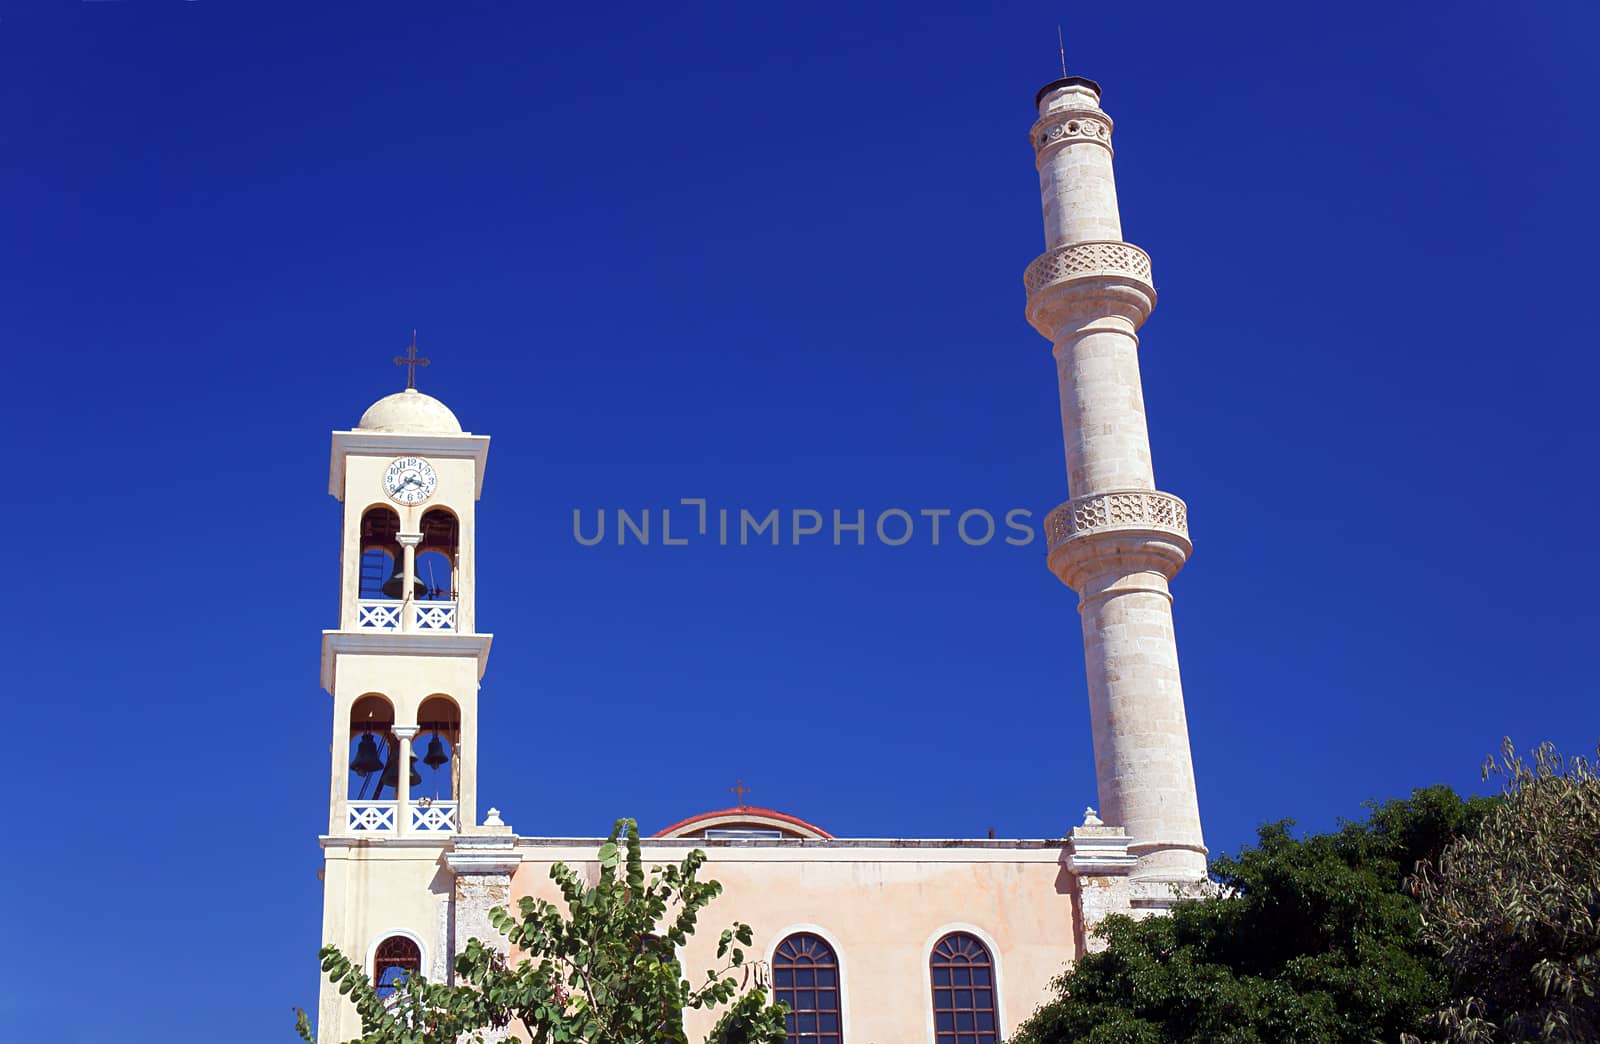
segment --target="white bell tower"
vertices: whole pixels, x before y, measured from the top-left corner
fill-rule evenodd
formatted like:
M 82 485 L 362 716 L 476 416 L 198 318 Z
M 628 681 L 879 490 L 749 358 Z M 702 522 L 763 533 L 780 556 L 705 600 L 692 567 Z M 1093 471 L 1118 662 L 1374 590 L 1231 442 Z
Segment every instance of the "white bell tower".
M 329 492 L 343 504 L 339 626 L 322 634 L 321 681 L 334 703 L 328 835 L 390 839 L 471 831 L 477 824 L 478 683 L 485 669 L 492 636 L 475 630 L 475 504 L 481 492 L 489 438 L 465 432 L 445 404 L 417 391 L 410 380 L 406 389 L 372 404 L 355 429 L 332 433 Z

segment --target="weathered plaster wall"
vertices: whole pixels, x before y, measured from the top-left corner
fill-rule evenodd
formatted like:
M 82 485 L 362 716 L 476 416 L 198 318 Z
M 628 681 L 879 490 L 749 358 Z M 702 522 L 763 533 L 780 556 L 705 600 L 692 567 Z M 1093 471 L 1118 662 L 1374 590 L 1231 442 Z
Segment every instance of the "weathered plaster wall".
M 813 931 L 831 941 L 842 964 L 844 1037 L 865 1044 L 920 1044 L 933 1041 L 928 957 L 933 946 L 947 931 L 967 930 L 987 941 L 996 964 L 1002 1032 L 1009 1033 L 1046 997 L 1048 983 L 1075 953 L 1073 898 L 1059 847 L 919 847 L 915 841 L 868 847 L 834 842 L 803 845 L 704 845 L 709 857 L 702 876 L 720 881 L 725 891 L 701 918 L 702 929 L 684 955 L 686 973 L 696 982 L 713 965 L 716 936 L 731 920 L 747 921 L 755 931 L 754 958 L 768 960 L 781 939 L 792 931 Z M 513 900 L 528 894 L 559 902 L 548 868 L 557 859 L 596 874 L 595 842 L 562 846 L 537 843 L 524 847 L 524 862 L 512 881 Z M 690 846 L 667 847 L 658 842 L 646 846 L 647 859 L 677 861 Z M 691 1015 L 691 1035 L 709 1030 L 712 1018 Z
M 448 968 L 449 903 L 455 882 L 441 859 L 449 838 L 426 844 L 330 846 L 325 849 L 323 942 L 338 945 L 348 957 L 369 963 L 376 944 L 390 934 L 409 934 L 417 940 L 423 951 L 424 968 L 432 979 L 442 976 Z M 323 980 L 319 1008 L 319 1039 L 332 1042 L 359 1037 L 359 1021 L 352 1006 Z

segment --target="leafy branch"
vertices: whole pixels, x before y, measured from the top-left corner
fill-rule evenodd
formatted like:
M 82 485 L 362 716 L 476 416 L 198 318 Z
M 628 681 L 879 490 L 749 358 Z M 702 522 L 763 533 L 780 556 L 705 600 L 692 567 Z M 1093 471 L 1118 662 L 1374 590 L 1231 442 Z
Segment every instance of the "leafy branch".
M 518 957 L 515 965 L 479 939 L 469 940 L 455 961 L 456 984 L 434 984 L 418 973 L 402 980 L 387 997 L 380 996 L 367 974 L 333 946 L 321 950 L 322 969 L 360 1014 L 362 1033 L 357 1044 L 479 1044 L 486 1029 L 522 1028 L 531 1044 L 689 1044 L 682 1021 L 685 1011 L 726 1008 L 706 1044 L 783 1044 L 785 1007 L 769 1003 L 746 958 L 754 934 L 749 925 L 737 922 L 719 934 L 716 963 L 699 986 L 686 979 L 677 955 L 694 934 L 701 911 L 723 891 L 719 883 L 698 878 L 707 856 L 695 848 L 678 863 L 645 868 L 636 822 L 619 819 L 597 854 L 600 875 L 592 888 L 566 864 L 554 864 L 550 875 L 561 895 L 561 905 L 527 896 L 518 901 L 516 914 L 495 907 L 488 919 Z M 315 1040 L 303 1011 L 296 1026 L 303 1041 Z

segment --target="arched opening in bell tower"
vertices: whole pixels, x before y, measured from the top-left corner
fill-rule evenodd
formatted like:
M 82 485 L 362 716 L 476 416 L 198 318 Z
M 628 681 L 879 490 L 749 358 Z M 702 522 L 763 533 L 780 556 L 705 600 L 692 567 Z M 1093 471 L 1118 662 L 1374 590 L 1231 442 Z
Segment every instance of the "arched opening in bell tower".
M 393 800 L 396 796 L 398 775 L 395 768 L 400 745 L 394 732 L 395 716 L 393 706 L 387 698 L 379 694 L 369 693 L 359 698 L 352 707 L 349 733 L 347 798 L 353 801 Z
M 459 562 L 459 522 L 454 513 L 447 508 L 435 507 L 424 512 L 420 525 L 422 538 L 417 550 L 414 567 L 419 587 L 418 599 L 437 601 L 455 601 L 458 596 L 457 574 Z
M 399 585 L 390 581 L 403 570 L 403 559 L 398 537 L 400 526 L 399 516 L 395 509 L 379 505 L 368 508 L 362 515 L 360 533 L 359 599 L 380 599 L 398 596 L 398 590 L 391 596 L 385 588 L 395 588 Z
M 418 730 L 414 748 L 423 750 L 421 763 L 424 767 L 421 789 L 427 800 L 456 800 L 460 791 L 461 766 L 458 754 L 461 728 L 461 713 L 455 701 L 445 695 L 434 695 L 423 701 L 418 714 Z

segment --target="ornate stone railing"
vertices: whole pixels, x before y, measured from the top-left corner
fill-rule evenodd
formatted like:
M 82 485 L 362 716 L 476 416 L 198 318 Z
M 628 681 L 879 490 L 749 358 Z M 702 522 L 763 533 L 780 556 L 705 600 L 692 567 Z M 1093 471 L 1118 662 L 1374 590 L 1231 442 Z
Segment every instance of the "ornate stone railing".
M 1085 241 L 1056 248 L 1035 259 L 1025 270 L 1024 283 L 1027 293 L 1031 295 L 1045 287 L 1079 278 L 1099 276 L 1120 276 L 1134 280 L 1146 286 L 1153 287 L 1150 258 L 1142 249 L 1121 241 Z
M 1111 150 L 1112 125 L 1110 119 L 1103 114 L 1093 115 L 1079 109 L 1048 114 L 1040 118 L 1030 130 L 1030 141 L 1037 152 L 1042 153 L 1055 147 L 1070 143 L 1087 141 L 1104 146 L 1107 150 Z
M 353 833 L 395 833 L 397 801 L 351 801 L 347 803 L 347 829 Z
M 1156 530 L 1174 534 L 1188 541 L 1187 509 L 1184 501 L 1172 495 L 1155 491 L 1116 491 L 1071 500 L 1059 506 L 1048 514 L 1045 521 L 1047 548 L 1052 551 L 1078 536 L 1113 530 Z
M 442 833 L 455 832 L 459 830 L 456 802 L 435 800 L 425 804 L 418 802 L 410 807 L 410 824 L 409 828 L 412 833 Z
M 405 603 L 391 600 L 361 599 L 357 601 L 357 617 L 356 626 L 358 630 L 410 631 L 453 631 L 457 630 L 458 610 L 457 603 L 453 601 L 415 601 L 410 603 L 409 626 L 403 626 Z

